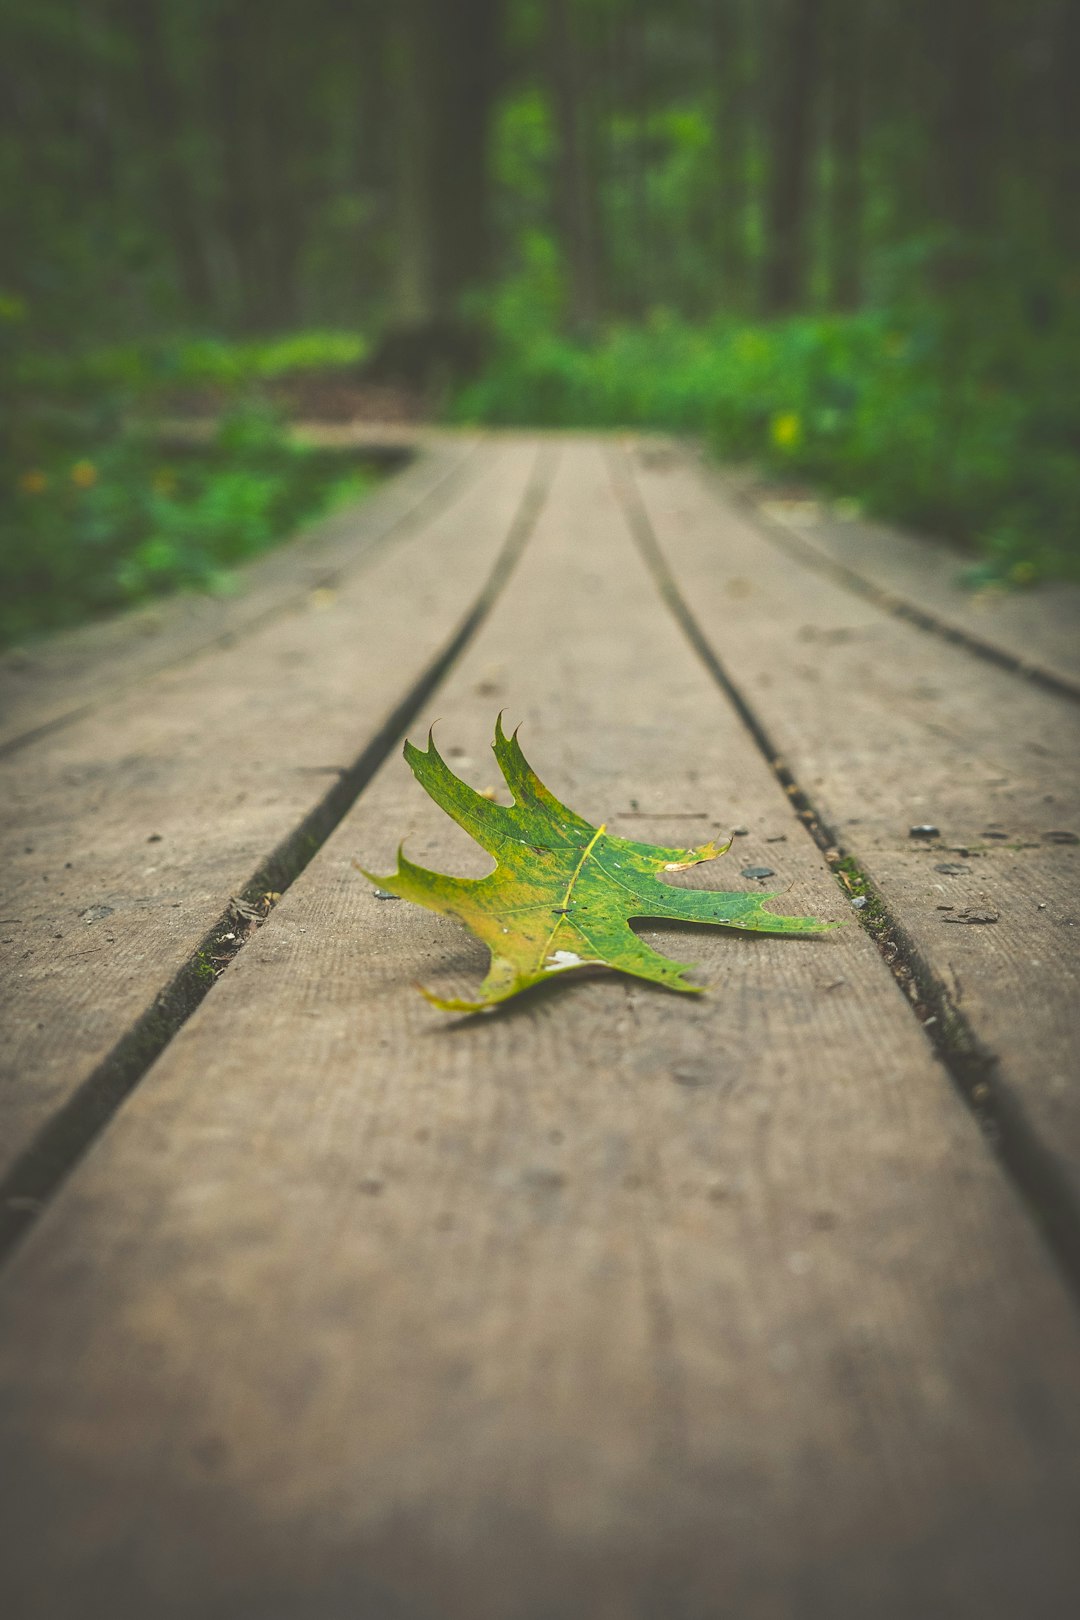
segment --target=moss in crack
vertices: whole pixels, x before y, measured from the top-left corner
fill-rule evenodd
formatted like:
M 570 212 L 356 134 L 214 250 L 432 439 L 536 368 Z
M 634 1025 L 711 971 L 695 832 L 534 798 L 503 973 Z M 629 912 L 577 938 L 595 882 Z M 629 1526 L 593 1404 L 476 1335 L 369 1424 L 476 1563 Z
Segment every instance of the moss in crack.
M 998 1132 L 992 1105 L 992 1079 L 996 1059 L 978 1042 L 958 1004 L 961 991 L 958 983 L 950 990 L 926 965 L 913 941 L 889 914 L 871 879 L 854 858 L 847 855 L 832 865 L 839 883 L 852 900 L 865 899 L 866 904 L 858 909 L 858 916 L 912 1007 L 938 1054 L 949 1067 L 988 1135 L 997 1140 Z
M 882 930 L 887 930 L 888 920 L 884 906 L 870 878 L 852 856 L 845 856 L 833 864 L 833 871 L 844 891 L 853 902 L 861 900 L 864 904 L 857 906 L 861 922 L 875 934 Z
M 852 856 L 844 856 L 833 863 L 833 870 L 841 887 L 855 905 L 860 923 L 874 940 L 879 952 L 900 988 L 911 1003 L 916 1015 L 937 1046 L 944 1032 L 931 1027 L 943 1023 L 946 998 L 919 967 L 917 953 L 889 914 L 881 897 L 869 876 Z

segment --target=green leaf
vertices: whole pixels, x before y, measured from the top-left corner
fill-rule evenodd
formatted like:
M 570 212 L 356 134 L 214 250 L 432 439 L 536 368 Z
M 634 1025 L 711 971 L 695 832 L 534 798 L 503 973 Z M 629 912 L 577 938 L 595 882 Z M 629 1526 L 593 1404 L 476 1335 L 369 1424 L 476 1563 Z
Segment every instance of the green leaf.
M 444 999 L 422 991 L 435 1006 L 457 1012 L 485 1011 L 526 989 L 581 967 L 609 966 L 684 993 L 702 990 L 684 977 L 689 968 L 654 951 L 629 928 L 629 918 L 669 919 L 785 935 L 820 933 L 838 925 L 809 918 L 777 916 L 764 909 L 773 894 L 685 890 L 661 881 L 663 874 L 679 872 L 723 854 L 731 842 L 680 850 L 613 837 L 563 806 L 535 776 L 514 736 L 505 736 L 499 716 L 493 748 L 515 803 L 510 808 L 494 803 L 454 775 L 429 737 L 426 753 L 406 741 L 404 755 L 421 785 L 498 863 L 484 879 L 465 879 L 427 870 L 398 855 L 398 870 L 389 876 L 364 875 L 388 892 L 459 920 L 489 948 L 492 964 L 475 1000 Z

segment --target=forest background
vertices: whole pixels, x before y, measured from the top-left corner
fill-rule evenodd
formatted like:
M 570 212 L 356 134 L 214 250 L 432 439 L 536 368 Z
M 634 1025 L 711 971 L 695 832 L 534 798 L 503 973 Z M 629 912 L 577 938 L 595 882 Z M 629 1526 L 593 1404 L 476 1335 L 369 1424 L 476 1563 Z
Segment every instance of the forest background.
M 371 477 L 286 443 L 277 415 L 430 412 L 455 421 L 671 428 L 795 487 L 802 482 L 958 544 L 973 587 L 1004 588 L 1080 571 L 1080 6 L 1073 0 L 394 0 L 2 0 L 0 70 L 0 635 L 9 640 L 173 586 L 225 588 L 229 567 Z M 177 410 L 212 412 L 222 423 L 211 448 L 167 457 L 148 424 Z

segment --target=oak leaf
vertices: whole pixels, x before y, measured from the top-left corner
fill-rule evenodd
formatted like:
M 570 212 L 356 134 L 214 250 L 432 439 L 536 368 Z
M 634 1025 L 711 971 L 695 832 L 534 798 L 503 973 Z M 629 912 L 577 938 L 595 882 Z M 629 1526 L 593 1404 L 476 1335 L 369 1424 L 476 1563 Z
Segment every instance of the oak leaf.
M 433 1006 L 466 1013 L 488 1010 L 524 990 L 575 969 L 608 966 L 684 993 L 703 989 L 685 978 L 689 967 L 657 953 L 630 929 L 629 919 L 667 919 L 784 935 L 818 934 L 838 925 L 804 917 L 775 916 L 764 907 L 776 895 L 681 889 L 663 881 L 663 877 L 716 858 L 731 846 L 710 842 L 694 848 L 670 848 L 622 839 L 594 826 L 560 803 L 533 773 L 514 735 L 506 737 L 499 717 L 493 750 L 514 801 L 512 807 L 495 803 L 457 777 L 442 759 L 430 734 L 426 752 L 406 742 L 404 756 L 426 792 L 496 860 L 495 870 L 483 879 L 465 879 L 428 870 L 409 861 L 399 848 L 397 872 L 380 877 L 359 868 L 379 889 L 459 920 L 489 948 L 492 963 L 475 999 L 443 998 L 422 990 Z

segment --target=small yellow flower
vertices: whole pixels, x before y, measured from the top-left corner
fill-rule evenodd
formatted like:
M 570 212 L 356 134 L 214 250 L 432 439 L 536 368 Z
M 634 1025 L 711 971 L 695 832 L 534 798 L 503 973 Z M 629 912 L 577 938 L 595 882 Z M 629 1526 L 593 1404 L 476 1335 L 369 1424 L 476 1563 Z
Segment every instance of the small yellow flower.
M 48 486 L 48 480 L 46 474 L 39 469 L 31 469 L 21 475 L 18 480 L 18 486 L 21 492 L 32 495 L 44 492 Z
M 72 483 L 79 489 L 89 489 L 97 483 L 99 475 L 97 470 L 93 463 L 86 459 L 78 461 L 72 468 L 70 475 Z
M 797 412 L 789 411 L 773 416 L 770 429 L 772 442 L 780 449 L 793 449 L 802 439 L 802 422 Z

